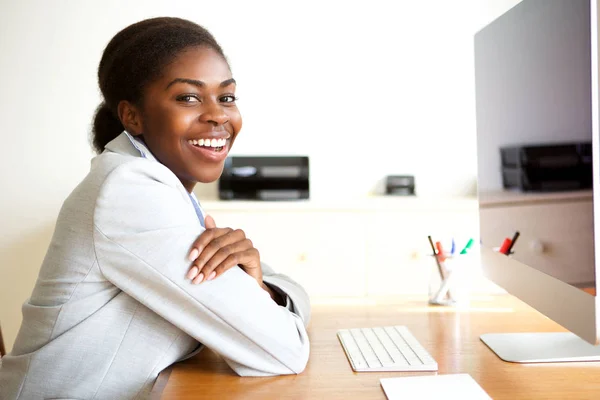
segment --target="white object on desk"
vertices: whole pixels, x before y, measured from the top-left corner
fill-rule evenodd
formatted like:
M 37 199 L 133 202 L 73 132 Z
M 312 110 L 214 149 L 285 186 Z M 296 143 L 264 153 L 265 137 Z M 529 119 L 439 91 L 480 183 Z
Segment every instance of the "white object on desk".
M 392 371 L 438 371 L 438 364 L 405 326 L 388 326 L 384 327 L 344 329 L 338 331 L 338 336 L 354 371 L 359 372 Z
M 437 400 L 441 399 L 448 400 L 454 399 L 469 400 L 491 400 L 491 398 L 469 374 L 448 374 L 444 375 L 424 376 L 390 378 L 381 378 L 380 382 L 386 395 L 388 400 L 394 400 L 410 398 L 416 398 L 422 400 L 434 399 Z

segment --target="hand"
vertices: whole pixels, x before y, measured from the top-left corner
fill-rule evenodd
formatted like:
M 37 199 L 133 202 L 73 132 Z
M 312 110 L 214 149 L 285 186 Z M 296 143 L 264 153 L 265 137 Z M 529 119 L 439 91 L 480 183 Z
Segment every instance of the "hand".
M 198 284 L 205 280 L 212 280 L 234 266 L 239 265 L 244 271 L 255 279 L 262 288 L 263 283 L 259 251 L 253 247 L 252 242 L 246 238 L 244 231 L 239 229 L 234 230 L 230 228 L 217 228 L 214 219 L 207 215 L 205 219 L 205 225 L 206 229 L 193 244 L 189 256 L 190 261 L 194 261 L 186 277 L 192 280 L 192 284 Z

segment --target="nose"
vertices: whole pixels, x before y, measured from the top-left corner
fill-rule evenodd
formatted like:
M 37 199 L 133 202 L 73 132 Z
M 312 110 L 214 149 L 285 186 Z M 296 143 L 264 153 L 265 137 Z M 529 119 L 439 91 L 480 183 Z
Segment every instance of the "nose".
M 229 121 L 229 117 L 222 106 L 216 102 L 207 102 L 204 111 L 200 116 L 200 120 L 203 122 L 210 123 L 216 125 L 216 126 L 223 125 Z

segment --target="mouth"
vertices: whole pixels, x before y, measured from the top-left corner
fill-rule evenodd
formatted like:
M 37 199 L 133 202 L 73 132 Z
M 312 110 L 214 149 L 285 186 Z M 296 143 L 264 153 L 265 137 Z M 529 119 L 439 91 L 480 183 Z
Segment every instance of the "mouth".
M 229 138 L 220 138 L 218 139 L 214 138 L 200 139 L 187 140 L 187 143 L 198 156 L 202 157 L 205 161 L 214 162 L 219 162 L 225 159 L 228 153 L 228 149 L 230 142 Z

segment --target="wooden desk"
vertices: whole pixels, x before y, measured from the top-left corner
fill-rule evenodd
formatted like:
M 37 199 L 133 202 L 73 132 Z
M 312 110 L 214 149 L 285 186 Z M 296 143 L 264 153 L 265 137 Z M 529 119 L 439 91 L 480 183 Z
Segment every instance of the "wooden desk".
M 309 331 L 311 342 L 311 358 L 305 371 L 299 375 L 259 378 L 242 378 L 235 375 L 222 359 L 210 350 L 205 350 L 192 359 L 177 364 L 162 374 L 155 386 L 155 398 L 184 400 L 195 399 L 387 399 L 379 383 L 380 378 L 436 373 L 353 372 L 336 335 L 337 329 L 344 328 L 389 325 L 407 325 L 416 337 L 438 362 L 439 374 L 458 373 L 469 373 L 493 399 L 600 399 L 600 363 L 526 364 L 515 364 L 502 361 L 479 339 L 480 334 L 493 332 L 564 331 L 561 327 L 518 300 L 508 295 L 479 298 L 468 310 L 428 307 L 423 299 L 388 300 L 380 303 L 314 305 Z

